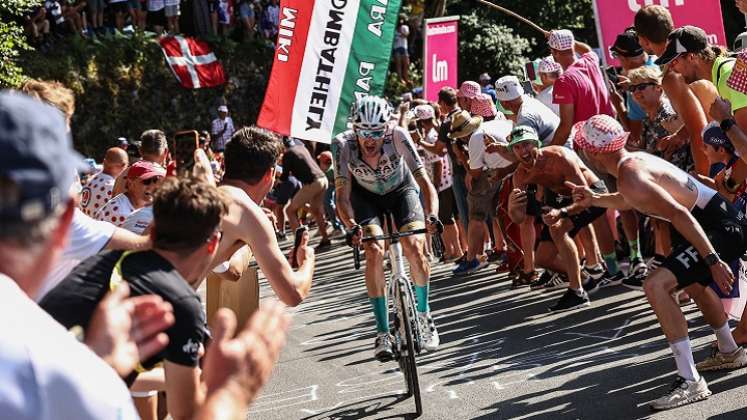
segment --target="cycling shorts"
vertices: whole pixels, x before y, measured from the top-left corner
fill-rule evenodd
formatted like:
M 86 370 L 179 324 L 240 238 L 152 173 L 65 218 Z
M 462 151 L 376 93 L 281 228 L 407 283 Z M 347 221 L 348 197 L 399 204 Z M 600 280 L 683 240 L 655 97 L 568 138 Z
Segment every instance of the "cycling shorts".
M 403 183 L 388 193 L 381 195 L 375 194 L 361 187 L 353 178 L 351 188 L 351 203 L 353 208 L 355 220 L 364 228 L 364 232 L 369 235 L 382 233 L 384 214 L 388 212 L 392 214 L 397 229 L 402 232 L 425 228 L 425 220 L 423 208 L 421 204 L 417 185 L 408 177 Z

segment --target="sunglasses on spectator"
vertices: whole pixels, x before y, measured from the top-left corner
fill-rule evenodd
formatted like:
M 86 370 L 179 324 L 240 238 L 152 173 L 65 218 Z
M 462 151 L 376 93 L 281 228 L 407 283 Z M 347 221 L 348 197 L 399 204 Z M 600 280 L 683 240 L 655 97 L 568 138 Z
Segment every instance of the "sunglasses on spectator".
M 643 83 L 629 86 L 629 90 L 632 94 L 632 92 L 641 91 L 645 90 L 646 87 L 651 86 L 656 86 L 659 84 L 652 82 L 645 82 L 647 83 Z
M 383 137 L 385 133 L 385 130 L 358 130 L 357 134 L 362 137 L 364 138 L 375 139 Z
M 157 183 L 163 178 L 158 176 L 156 177 L 150 178 L 146 180 L 142 180 L 141 183 L 146 186 L 149 186 Z

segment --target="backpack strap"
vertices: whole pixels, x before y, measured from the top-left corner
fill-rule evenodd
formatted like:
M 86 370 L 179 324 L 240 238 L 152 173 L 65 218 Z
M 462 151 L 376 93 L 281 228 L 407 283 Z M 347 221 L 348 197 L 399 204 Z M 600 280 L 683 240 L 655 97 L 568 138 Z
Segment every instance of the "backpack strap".
M 724 65 L 730 62 L 734 62 L 737 60 L 734 58 L 729 58 L 720 63 L 717 69 L 716 81 L 716 85 L 717 87 L 720 82 L 721 74 L 721 71 Z

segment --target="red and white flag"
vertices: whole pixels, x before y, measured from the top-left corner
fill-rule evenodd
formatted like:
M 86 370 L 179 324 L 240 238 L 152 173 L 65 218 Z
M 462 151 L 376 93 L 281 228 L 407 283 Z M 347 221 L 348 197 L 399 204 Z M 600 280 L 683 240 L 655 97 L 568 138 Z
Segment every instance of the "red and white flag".
M 225 83 L 226 79 L 223 67 L 214 54 L 207 43 L 193 38 L 178 36 L 164 36 L 159 41 L 169 67 L 183 87 L 189 89 L 195 89 L 219 86 Z

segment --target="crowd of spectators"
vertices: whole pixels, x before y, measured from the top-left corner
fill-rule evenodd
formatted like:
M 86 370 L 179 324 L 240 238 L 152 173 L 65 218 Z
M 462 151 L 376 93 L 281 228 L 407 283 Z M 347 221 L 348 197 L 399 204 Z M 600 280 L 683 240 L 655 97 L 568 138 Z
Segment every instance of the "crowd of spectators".
M 206 36 L 216 35 L 227 36 L 235 32 L 241 34 L 242 39 L 264 39 L 273 44 L 278 33 L 279 17 L 279 0 L 44 0 L 41 4 L 25 12 L 21 18 L 21 22 L 32 45 L 46 49 L 55 40 L 71 35 L 93 38 L 111 34 L 125 34 L 137 31 L 149 31 L 159 34 L 165 33 L 174 34 L 186 33 L 191 35 Z

